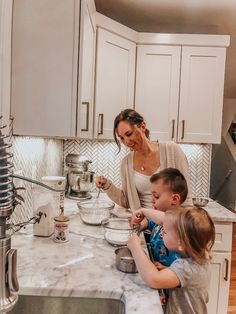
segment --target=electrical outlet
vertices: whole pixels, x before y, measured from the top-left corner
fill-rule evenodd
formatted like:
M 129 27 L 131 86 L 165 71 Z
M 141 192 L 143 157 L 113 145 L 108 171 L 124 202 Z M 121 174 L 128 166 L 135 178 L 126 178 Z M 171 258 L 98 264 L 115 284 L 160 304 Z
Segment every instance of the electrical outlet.
M 23 180 L 15 178 L 13 178 L 13 181 L 14 185 L 16 188 L 23 187 Z M 23 170 L 17 170 L 13 172 L 15 173 L 14 174 L 23 176 Z

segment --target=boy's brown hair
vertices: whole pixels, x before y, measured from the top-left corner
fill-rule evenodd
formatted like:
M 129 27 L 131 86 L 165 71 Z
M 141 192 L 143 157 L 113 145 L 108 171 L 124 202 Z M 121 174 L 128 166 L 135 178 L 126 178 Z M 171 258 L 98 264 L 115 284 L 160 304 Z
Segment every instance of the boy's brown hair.
M 191 206 L 179 206 L 167 211 L 166 214 L 167 216 L 171 216 L 173 222 L 173 226 L 177 233 L 179 237 L 185 253 L 188 257 L 190 257 L 199 264 L 205 264 L 210 258 L 210 252 L 213 245 L 215 241 L 215 229 L 214 224 L 208 213 L 202 208 L 195 207 Z
M 150 179 L 151 183 L 157 183 L 158 181 L 162 181 L 164 185 L 170 186 L 169 187 L 171 192 L 176 193 L 180 195 L 180 203 L 182 204 L 186 199 L 188 194 L 188 190 L 187 183 L 183 175 L 178 169 L 174 168 L 167 168 L 153 175 L 152 175 Z

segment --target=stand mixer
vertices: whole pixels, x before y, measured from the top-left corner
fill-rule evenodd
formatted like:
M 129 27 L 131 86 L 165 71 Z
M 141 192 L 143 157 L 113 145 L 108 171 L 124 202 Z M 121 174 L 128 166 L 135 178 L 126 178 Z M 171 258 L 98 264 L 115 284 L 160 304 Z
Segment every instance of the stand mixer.
M 67 191 L 66 196 L 69 198 L 79 200 L 86 200 L 92 198 L 91 194 L 89 194 L 94 182 L 94 172 L 89 170 L 89 165 L 92 162 L 86 157 L 81 155 L 75 154 L 67 154 L 65 162 L 66 162 L 67 170 L 66 177 L 67 175 Z

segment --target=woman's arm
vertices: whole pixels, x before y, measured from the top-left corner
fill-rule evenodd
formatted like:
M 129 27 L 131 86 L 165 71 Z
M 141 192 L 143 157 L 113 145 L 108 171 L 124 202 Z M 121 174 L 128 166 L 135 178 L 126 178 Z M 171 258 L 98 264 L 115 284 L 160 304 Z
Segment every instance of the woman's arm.
M 109 180 L 107 180 L 107 182 L 103 188 L 103 191 L 107 194 L 110 199 L 120 206 L 125 208 L 129 208 L 129 203 L 126 196 L 123 190 L 118 188 Z
M 145 283 L 152 288 L 174 288 L 180 285 L 180 281 L 174 272 L 168 268 L 159 271 L 155 266 L 149 259 L 143 250 L 142 246 L 141 246 L 139 237 L 135 234 L 132 234 L 127 244 L 132 253 L 134 259 L 139 273 Z

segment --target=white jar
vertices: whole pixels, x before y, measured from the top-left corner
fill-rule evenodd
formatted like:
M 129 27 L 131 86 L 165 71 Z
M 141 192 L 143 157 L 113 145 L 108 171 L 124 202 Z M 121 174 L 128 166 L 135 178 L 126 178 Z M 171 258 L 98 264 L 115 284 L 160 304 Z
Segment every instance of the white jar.
M 33 205 L 33 210 L 34 216 L 38 216 L 41 215 L 40 221 L 35 223 L 33 226 L 33 234 L 36 236 L 42 236 L 47 237 L 52 235 L 54 230 L 54 218 L 57 213 L 55 211 L 53 194 L 48 190 L 46 190 L 41 187 L 37 187 L 32 189 Z
M 54 218 L 54 233 L 53 240 L 58 243 L 62 243 L 70 241 L 69 240 L 69 218 L 63 215 L 61 215 L 59 216 Z
M 62 176 L 45 176 L 43 177 L 42 178 L 42 183 L 43 183 L 51 187 L 52 188 L 59 190 L 63 190 L 61 192 L 57 192 L 51 191 L 52 194 L 54 198 L 54 204 L 55 216 L 58 216 L 64 209 L 65 188 L 66 182 L 66 178 Z

